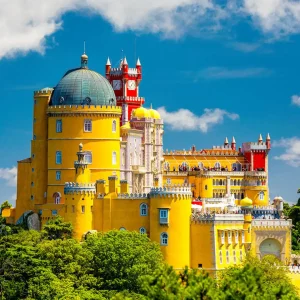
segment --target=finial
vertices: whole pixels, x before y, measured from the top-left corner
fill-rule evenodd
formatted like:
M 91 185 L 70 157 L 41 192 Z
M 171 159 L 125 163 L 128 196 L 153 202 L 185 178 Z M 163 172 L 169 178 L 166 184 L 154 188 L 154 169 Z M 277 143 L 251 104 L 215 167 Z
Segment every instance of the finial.
M 236 143 L 234 136 L 232 138 L 232 143 L 236 144 L 234 143 Z
M 141 66 L 141 63 L 139 58 L 138 57 L 136 64 L 136 66 Z
M 111 63 L 109 57 L 107 59 L 106 66 L 111 66 Z
M 226 136 L 224 143 L 226 146 L 228 143 L 228 138 Z
M 83 144 L 81 142 L 79 145 L 79 151 L 82 152 L 83 148 Z
M 258 141 L 260 142 L 263 141 L 262 136 L 260 133 Z
M 84 48 L 84 52 L 83 52 L 85 55 L 85 40 L 84 42 L 84 46 L 83 44 Z
M 271 140 L 269 133 L 268 132 L 266 139 L 267 140 L 269 140 L 267 141 Z

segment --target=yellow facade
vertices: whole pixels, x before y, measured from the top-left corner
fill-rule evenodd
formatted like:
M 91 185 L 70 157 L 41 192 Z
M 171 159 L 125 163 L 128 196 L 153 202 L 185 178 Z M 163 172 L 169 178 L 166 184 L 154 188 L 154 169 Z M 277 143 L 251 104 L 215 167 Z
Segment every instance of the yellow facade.
M 141 107 L 133 111 L 132 118 L 120 128 L 120 119 L 123 108 L 115 105 L 116 101 L 113 91 L 108 82 L 98 74 L 87 69 L 87 56 L 82 56 L 82 67 L 67 72 L 55 89 L 44 89 L 34 93 L 33 139 L 31 145 L 31 157 L 18 162 L 17 200 L 15 212 L 4 210 L 3 216 L 13 219 L 15 213 L 15 223 L 28 211 L 38 214 L 42 225 L 58 215 L 73 224 L 75 238 L 80 240 L 89 232 L 93 230 L 105 232 L 112 229 L 138 231 L 149 236 L 154 241 L 160 244 L 166 261 L 176 269 L 180 269 L 186 266 L 193 268 L 203 268 L 211 272 L 222 269 L 232 264 L 239 264 L 249 251 L 260 257 L 270 251 L 283 261 L 287 262 L 290 256 L 290 234 L 291 222 L 280 219 L 282 209 L 269 206 L 267 155 L 265 160 L 266 169 L 259 168 L 253 169 L 253 165 L 240 149 L 235 151 L 235 145 L 197 151 L 194 147 L 189 151 L 162 151 L 163 122 L 158 112 Z M 249 150 L 264 148 L 267 154 L 270 145 L 259 142 L 249 146 Z M 271 238 L 274 247 L 269 249 L 262 243 Z M 78 88 L 72 88 L 81 77 Z M 251 200 L 247 205 L 244 200 L 247 196 Z M 266 216 L 273 219 L 261 219 Z M 264 162 L 261 158 L 258 165 Z M 128 178 L 133 180 L 128 184 Z

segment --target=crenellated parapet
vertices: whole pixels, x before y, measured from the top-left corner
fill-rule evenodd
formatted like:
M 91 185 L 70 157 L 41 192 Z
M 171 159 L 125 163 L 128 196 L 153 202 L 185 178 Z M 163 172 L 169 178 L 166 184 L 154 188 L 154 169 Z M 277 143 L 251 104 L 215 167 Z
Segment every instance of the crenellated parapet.
M 120 195 L 119 193 L 117 199 L 147 199 L 149 198 L 149 194 L 143 193 L 121 193 Z
M 66 182 L 64 188 L 64 194 L 94 194 L 96 193 L 96 189 L 95 184 L 91 183 L 85 184 L 81 184 L 73 182 Z
M 42 88 L 44 89 L 34 91 L 34 97 L 49 95 L 52 93 L 53 89 L 54 88 L 50 88 L 49 87 L 45 88 Z
M 192 193 L 191 188 L 189 185 L 185 184 L 179 185 L 181 184 L 175 185 L 177 184 L 173 185 L 168 185 L 168 186 L 152 188 L 149 195 L 150 195 L 150 198 L 165 197 L 180 197 L 184 198 L 189 199 L 192 197 Z
M 292 220 L 288 219 L 289 220 L 281 219 L 255 219 L 253 220 L 252 221 L 252 227 L 258 229 L 270 230 L 273 229 L 291 229 L 293 225 L 292 224 Z
M 64 115 L 75 114 L 75 115 L 88 113 L 90 114 L 101 115 L 114 114 L 118 116 L 120 116 L 122 112 L 122 108 L 118 106 L 113 105 L 116 103 L 111 103 L 112 105 L 90 105 L 86 104 L 82 105 L 68 105 L 48 106 L 47 114 L 51 116 L 54 115 Z
M 209 213 L 205 213 L 193 212 L 191 216 L 191 222 L 202 223 L 212 222 L 223 223 L 244 223 L 244 214 L 240 212 L 238 213 L 229 213 L 223 212 L 225 213 L 217 213 L 213 212 Z

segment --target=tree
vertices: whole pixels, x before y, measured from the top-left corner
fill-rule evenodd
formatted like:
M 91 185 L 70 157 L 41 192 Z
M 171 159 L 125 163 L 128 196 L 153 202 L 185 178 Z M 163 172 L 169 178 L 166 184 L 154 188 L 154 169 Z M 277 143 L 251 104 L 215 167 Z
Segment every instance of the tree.
M 43 229 L 42 234 L 44 238 L 49 240 L 58 239 L 67 239 L 72 237 L 73 229 L 72 224 L 69 222 L 64 222 L 63 218 L 59 216 L 57 216 L 57 217 L 53 219 L 48 221 L 44 226 Z
M 5 201 L 5 202 L 1 204 L 1 211 L 0 211 L 1 213 L 3 209 L 6 208 L 11 208 L 12 207 L 12 203 L 11 205 L 8 201 Z
M 112 231 L 105 233 L 100 233 L 88 236 L 88 237 L 84 244 L 84 247 L 93 253 L 93 258 L 92 267 L 94 271 L 94 275 L 97 279 L 99 288 L 106 290 L 113 290 L 120 291 L 127 290 L 138 293 L 141 289 L 139 281 L 141 276 L 153 274 L 163 262 L 163 257 L 158 244 L 151 242 L 149 238 L 145 235 L 137 232 L 123 231 Z

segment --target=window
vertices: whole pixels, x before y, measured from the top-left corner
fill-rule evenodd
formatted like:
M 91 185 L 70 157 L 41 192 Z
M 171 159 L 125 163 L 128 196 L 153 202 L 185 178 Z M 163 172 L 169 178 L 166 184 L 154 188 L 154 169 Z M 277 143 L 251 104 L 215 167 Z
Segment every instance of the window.
M 85 155 L 85 161 L 86 163 L 91 164 L 92 162 L 92 152 L 88 151 L 87 151 Z
M 34 182 L 31 182 L 31 186 L 33 187 L 34 186 Z
M 198 268 L 202 269 L 203 267 L 203 265 L 202 264 L 198 264 Z
M 233 250 L 233 262 L 236 263 L 236 252 L 237 251 Z
M 123 227 L 122 227 L 118 230 L 123 231 L 127 230 Z
M 221 168 L 221 164 L 218 162 L 216 162 L 214 166 L 214 168 L 219 169 Z
M 228 244 L 231 244 L 232 242 L 232 238 L 231 231 L 228 231 Z
M 93 212 L 93 206 L 91 206 L 91 212 Z
M 143 202 L 140 206 L 140 215 L 143 216 L 147 216 L 148 214 L 148 205 L 144 203 Z
M 72 213 L 75 213 L 75 205 L 72 205 Z
M 260 192 L 259 195 L 259 200 L 264 200 L 264 192 Z
M 243 230 L 242 232 L 242 243 L 246 242 L 245 241 L 245 235 Z
M 165 171 L 169 171 L 170 167 L 169 162 L 165 162 L 164 165 L 164 169 Z
M 112 154 L 112 164 L 115 165 L 117 164 L 117 155 L 115 151 L 113 151 Z
M 167 246 L 168 244 L 168 234 L 164 232 L 164 233 L 161 234 L 160 241 L 160 245 L 163 246 Z
M 56 216 L 57 214 L 57 210 L 53 210 L 51 211 L 53 216 Z
M 230 261 L 229 253 L 228 249 L 226 252 L 226 261 L 228 265 Z
M 205 186 L 205 190 L 209 189 L 208 188 L 206 184 Z
M 61 180 L 61 171 L 56 171 L 56 180 Z
M 241 263 L 243 259 L 243 252 L 244 251 L 240 250 L 240 259 Z
M 61 133 L 62 131 L 62 120 L 56 120 L 56 131 L 57 133 Z
M 214 178 L 213 181 L 213 185 L 216 185 L 216 182 Z
M 31 196 L 31 200 L 34 200 L 34 196 L 32 194 Z
M 112 132 L 116 132 L 116 120 L 113 120 L 112 125 Z
M 61 194 L 59 192 L 55 192 L 53 195 L 55 205 L 56 204 L 60 204 Z
M 60 151 L 56 151 L 56 164 L 62 164 L 62 152 Z
M 202 170 L 203 170 L 203 166 L 204 167 L 202 162 L 199 162 L 198 165 L 199 169 Z
M 223 259 L 222 250 L 219 251 L 219 256 L 220 264 L 224 263 L 223 262 Z
M 81 207 L 81 213 L 85 213 L 85 206 L 83 204 Z
M 169 178 L 167 178 L 167 184 L 170 185 L 171 183 L 171 179 Z
M 146 234 L 146 229 L 143 227 L 142 226 L 139 230 L 140 234 Z
M 87 119 L 85 120 L 84 121 L 84 132 L 91 132 L 92 130 L 92 120 L 88 119 Z
M 34 172 L 34 168 L 32 168 L 32 172 Z
M 33 135 L 33 140 L 36 140 L 36 135 Z
M 160 209 L 159 214 L 160 220 L 160 224 L 168 224 L 168 209 Z

